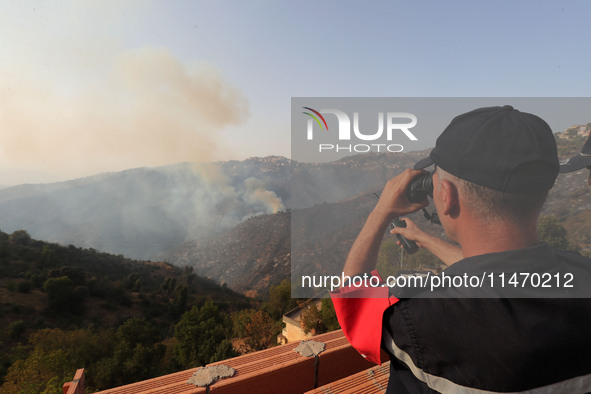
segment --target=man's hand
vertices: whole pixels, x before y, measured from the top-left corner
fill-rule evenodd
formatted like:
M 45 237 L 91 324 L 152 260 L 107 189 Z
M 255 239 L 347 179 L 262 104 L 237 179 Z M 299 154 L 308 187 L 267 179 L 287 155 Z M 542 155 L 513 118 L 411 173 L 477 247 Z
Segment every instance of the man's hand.
M 407 197 L 407 190 L 412 180 L 424 171 L 408 169 L 397 176 L 389 180 L 383 190 L 379 200 L 373 212 L 386 218 L 390 221 L 399 216 L 414 212 L 429 205 L 427 199 L 418 203 L 410 202 Z
M 406 228 L 399 227 L 395 228 L 390 231 L 391 234 L 399 234 L 410 240 L 415 241 L 417 245 L 426 249 L 437 257 L 447 266 L 451 265 L 463 258 L 463 254 L 461 248 L 429 234 L 423 231 L 413 222 L 410 219 L 404 218 L 407 226 Z M 400 241 L 396 243 L 400 245 Z
M 403 236 L 409 240 L 416 242 L 419 247 L 424 247 L 423 243 L 427 237 L 430 237 L 430 235 L 421 230 L 414 222 L 407 218 L 401 218 L 406 222 L 406 227 L 396 227 L 391 229 L 390 233 L 394 235 L 399 234 Z M 402 245 L 398 240 L 397 245 Z

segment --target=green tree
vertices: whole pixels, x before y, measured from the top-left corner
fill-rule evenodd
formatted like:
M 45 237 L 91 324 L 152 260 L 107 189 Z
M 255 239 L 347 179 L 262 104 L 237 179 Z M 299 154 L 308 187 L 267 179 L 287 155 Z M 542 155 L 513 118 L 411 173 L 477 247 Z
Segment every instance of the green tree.
M 98 332 L 86 329 L 70 331 L 64 331 L 60 329 L 42 329 L 30 335 L 29 340 L 32 350 L 27 356 L 14 362 L 9 368 L 4 380 L 4 385 L 0 388 L 0 392 L 47 393 L 61 392 L 63 383 L 72 379 L 73 374 L 77 368 L 87 368 L 87 384 L 91 387 L 97 387 L 94 373 L 96 362 L 109 355 L 113 348 L 110 331 L 106 330 Z
M 27 245 L 31 242 L 31 238 L 29 234 L 24 230 L 17 230 L 12 233 L 9 237 L 9 241 L 10 241 L 16 244 L 23 245 Z
M 150 378 L 156 375 L 163 370 L 162 360 L 166 350 L 160 342 L 160 337 L 155 327 L 149 322 L 143 318 L 130 318 L 116 330 L 113 355 L 100 361 L 97 366 L 96 380 L 100 387 L 112 387 Z
M 66 276 L 55 278 L 49 278 L 44 282 L 43 289 L 47 294 L 49 303 L 49 307 L 59 312 L 70 309 L 70 304 L 72 301 L 73 296 L 74 284 L 72 280 Z
M 268 300 L 263 304 L 262 308 L 275 320 L 280 320 L 285 313 L 298 306 L 299 300 L 291 297 L 291 280 L 285 279 L 275 286 L 270 287 Z
M 229 317 L 220 311 L 218 307 L 211 301 L 206 301 L 202 307 L 193 306 L 190 310 L 184 313 L 174 329 L 174 336 L 176 343 L 174 350 L 175 357 L 180 366 L 188 368 L 203 365 L 236 355 L 236 353 L 226 354 L 220 351 L 224 340 L 229 339 L 231 325 Z
M 11 365 L 4 380 L 4 384 L 0 388 L 0 392 L 13 393 L 59 393 L 63 383 L 71 379 L 72 371 L 76 370 L 68 367 L 67 355 L 61 350 L 47 352 L 40 352 L 34 351 L 25 360 L 18 360 Z
M 162 291 L 169 295 L 174 291 L 177 282 L 175 278 L 171 277 L 167 277 L 162 283 L 160 287 Z
M 545 242 L 552 247 L 559 249 L 566 250 L 579 251 L 580 249 L 578 246 L 570 242 L 567 237 L 567 231 L 558 221 L 554 216 L 542 216 L 538 221 L 538 232 L 540 240 Z
M 560 249 L 566 249 L 568 245 L 568 241 L 566 237 L 567 231 L 563 226 L 559 224 L 556 218 L 551 216 L 541 216 L 538 222 L 538 231 L 540 240 L 546 242 L 551 246 Z
M 27 328 L 26 323 L 22 320 L 17 320 L 10 323 L 9 323 L 5 330 L 5 335 L 9 338 L 15 340 L 19 340 L 21 337 L 25 332 Z
M 303 308 L 301 317 L 302 321 L 302 325 L 305 333 L 311 332 L 315 335 L 335 330 L 340 328 L 332 302 L 329 298 L 324 298 L 320 304 L 319 308 L 315 302 L 310 303 Z
M 133 272 L 128 275 L 123 284 L 124 287 L 129 290 L 136 291 L 139 289 L 140 279 L 139 275 L 137 272 Z
M 49 278 L 44 282 L 43 289 L 47 294 L 49 307 L 55 311 L 58 312 L 68 311 L 75 314 L 81 314 L 84 310 L 84 303 L 89 293 L 88 288 L 81 286 L 75 286 L 75 284 L 68 276 L 63 276 L 56 278 Z
M 302 326 L 305 333 L 311 333 L 314 335 L 324 332 L 324 326 L 321 317 L 319 309 L 315 303 L 311 303 L 303 307 L 301 316 Z
M 57 257 L 56 256 L 55 248 L 51 245 L 44 245 L 41 254 L 41 259 L 39 263 L 38 264 L 40 268 L 44 268 L 51 267 L 57 265 L 58 261 Z
M 174 292 L 174 298 L 171 303 L 171 309 L 173 316 L 177 317 L 184 313 L 187 307 L 188 295 L 188 287 L 179 283 L 176 286 Z
M 60 276 L 66 276 L 73 281 L 75 285 L 85 285 L 86 275 L 84 270 L 79 267 L 74 267 L 64 266 L 59 269 Z
M 194 272 L 193 273 L 194 269 L 192 266 L 185 266 L 183 275 L 185 278 L 186 283 L 189 288 L 191 288 L 195 279 L 197 276 Z
M 233 315 L 233 320 L 234 334 L 239 338 L 243 340 L 244 344 L 241 351 L 244 352 L 263 350 L 277 344 L 277 337 L 281 331 L 282 327 L 282 323 L 273 319 L 267 312 L 260 310 L 249 309 L 238 312 Z
M 238 353 L 234 349 L 230 340 L 224 338 L 218 345 L 215 350 L 215 352 L 212 357 L 212 359 L 217 361 L 222 360 L 233 357 L 238 356 Z

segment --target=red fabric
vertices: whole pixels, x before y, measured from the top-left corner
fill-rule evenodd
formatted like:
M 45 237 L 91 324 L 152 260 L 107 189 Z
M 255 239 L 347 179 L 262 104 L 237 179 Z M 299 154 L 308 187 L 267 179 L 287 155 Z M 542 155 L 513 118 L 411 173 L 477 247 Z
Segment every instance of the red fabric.
M 385 309 L 399 301 L 396 297 L 390 296 L 388 287 L 358 287 L 347 286 L 331 293 L 332 300 L 338 320 L 345 335 L 349 342 L 360 354 L 373 363 L 381 364 L 382 317 Z M 372 276 L 379 276 L 375 270 Z

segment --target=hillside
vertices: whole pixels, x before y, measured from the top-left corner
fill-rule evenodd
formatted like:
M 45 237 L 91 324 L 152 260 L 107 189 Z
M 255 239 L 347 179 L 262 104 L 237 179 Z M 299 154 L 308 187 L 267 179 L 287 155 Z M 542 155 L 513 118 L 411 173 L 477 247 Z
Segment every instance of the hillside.
M 337 271 L 341 268 L 350 247 L 375 203 L 372 192 L 378 192 L 389 177 L 398 171 L 398 164 L 385 162 L 386 157 L 378 155 L 358 156 L 344 160 L 339 163 L 344 168 L 357 168 L 358 174 L 351 178 L 363 178 L 362 171 L 376 177 L 366 183 L 373 186 L 353 197 L 334 202 L 325 202 L 305 208 L 291 210 L 285 213 L 265 215 L 250 219 L 228 232 L 205 242 L 190 242 L 179 245 L 169 252 L 161 254 L 161 258 L 179 265 L 189 265 L 195 267 L 196 271 L 207 277 L 221 281 L 241 293 L 255 295 L 266 289 L 273 280 L 289 277 L 293 266 L 293 273 L 300 274 L 305 272 L 328 273 Z M 587 183 L 588 170 L 559 175 L 541 214 L 555 216 L 568 232 L 570 240 L 585 250 L 591 250 L 591 191 Z M 564 159 L 578 151 L 586 138 L 584 134 L 591 126 L 570 127 L 564 134 L 557 134 L 557 143 Z M 423 228 L 434 235 L 443 236 L 441 227 L 428 223 L 420 212 L 409 216 Z M 291 235 L 293 255 L 285 242 L 290 236 L 290 220 L 291 228 L 297 231 Z M 428 256 L 418 256 L 418 261 L 429 263 Z M 417 159 L 414 154 L 406 159 L 413 162 Z M 272 250 L 276 250 L 276 255 L 268 254 Z M 328 190 L 326 186 L 321 186 L 321 190 Z
M 355 195 L 381 183 L 383 179 L 412 164 L 418 153 L 392 156 L 383 155 L 369 155 L 365 157 L 351 157 L 327 164 L 299 163 L 276 156 L 215 163 L 183 163 L 153 168 L 139 168 L 116 173 L 109 173 L 55 184 L 22 185 L 0 190 L 0 229 L 7 232 L 26 230 L 35 238 L 66 245 L 71 244 L 138 259 L 155 259 L 160 253 L 187 241 L 202 240 L 230 229 L 252 216 L 273 213 L 286 209 L 303 208 L 325 202 L 335 202 Z
M 375 203 L 374 197 L 368 192 L 340 202 L 319 204 L 309 208 L 292 210 L 250 218 L 238 226 L 208 241 L 183 243 L 160 257 L 177 265 L 194 267 L 195 271 L 201 275 L 219 281 L 236 291 L 251 296 L 258 296 L 266 293 L 270 285 L 290 277 L 292 271 L 299 274 L 311 271 L 325 273 L 331 273 L 340 270 L 350 247 Z M 436 234 L 441 235 L 441 228 L 427 222 L 419 212 L 409 216 L 423 227 Z M 292 256 L 297 256 L 297 261 L 292 260 Z
M 248 301 L 242 296 L 205 278 L 196 275 L 191 268 L 179 268 L 167 263 L 134 261 L 126 258 L 72 246 L 66 247 L 32 239 L 25 231 L 18 231 L 9 235 L 0 231 L 0 327 L 8 327 L 10 322 L 23 321 L 26 327 L 67 327 L 71 325 L 85 326 L 91 323 L 100 326 L 114 326 L 130 316 L 140 315 L 148 317 L 166 332 L 179 313 L 176 309 L 183 309 L 201 299 L 214 299 L 221 305 L 248 305 Z M 47 283 L 53 281 L 70 290 L 59 293 L 57 299 L 51 299 L 52 295 L 47 289 Z M 181 301 L 177 293 L 182 290 L 187 293 Z M 182 301 L 182 305 L 172 306 Z
M 41 185 L 26 185 L 0 190 L 0 220 L 3 230 L 8 232 L 23 229 L 36 238 L 67 245 L 71 244 L 140 259 L 151 259 L 159 252 L 186 240 L 218 233 L 239 223 L 246 218 L 254 215 L 277 211 L 282 205 L 273 192 L 265 189 L 263 176 L 243 178 L 249 172 L 246 164 L 236 179 L 226 176 L 216 164 L 183 163 L 176 165 L 154 168 L 143 168 L 95 176 L 61 183 Z
M 137 261 L 88 249 L 62 246 L 32 239 L 25 231 L 20 230 L 10 234 L 0 233 L 0 392 L 11 392 L 15 386 L 35 393 L 40 386 L 22 386 L 35 381 L 51 387 L 61 387 L 61 383 L 78 367 L 88 368 L 91 387 L 105 388 L 155 376 L 179 369 L 185 363 L 182 352 L 184 346 L 176 327 L 184 321 L 188 313 L 201 313 L 205 319 L 215 319 L 215 324 L 225 328 L 202 334 L 202 341 L 210 340 L 207 335 L 215 335 L 212 344 L 202 349 L 208 360 L 214 357 L 222 358 L 235 355 L 229 341 L 233 333 L 230 314 L 255 306 L 251 301 L 227 288 L 193 273 L 192 267 L 179 268 L 166 263 Z
M 280 212 L 279 213 L 262 215 L 250 218 L 232 229 L 210 240 L 188 242 L 178 246 L 162 256 L 178 265 L 184 266 L 188 265 L 194 267 L 197 273 L 208 277 L 250 296 L 265 294 L 271 284 L 276 284 L 289 276 L 291 243 L 290 230 L 290 212 Z
M 567 158 L 579 152 L 591 132 L 591 122 L 584 125 L 577 125 L 570 127 L 563 131 L 555 134 L 557 141 L 559 158 Z

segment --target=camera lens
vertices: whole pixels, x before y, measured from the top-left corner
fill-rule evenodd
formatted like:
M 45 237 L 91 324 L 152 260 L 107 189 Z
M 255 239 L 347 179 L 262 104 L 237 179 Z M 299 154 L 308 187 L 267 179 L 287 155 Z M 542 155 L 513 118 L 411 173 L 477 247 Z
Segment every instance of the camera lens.
M 428 195 L 432 197 L 433 189 L 432 173 L 426 173 L 418 176 L 411 182 L 407 191 L 407 196 L 410 202 L 420 202 L 425 200 Z

